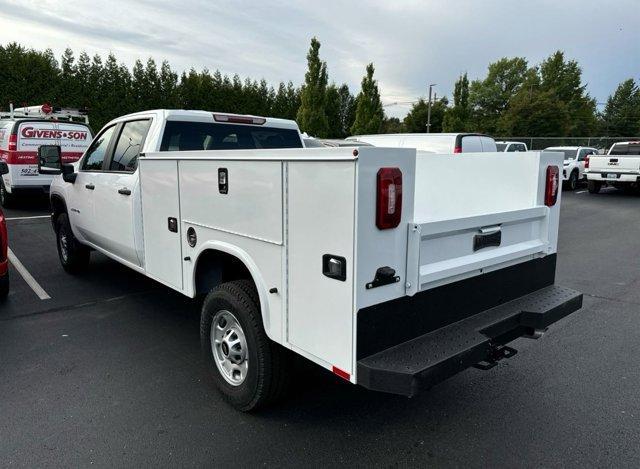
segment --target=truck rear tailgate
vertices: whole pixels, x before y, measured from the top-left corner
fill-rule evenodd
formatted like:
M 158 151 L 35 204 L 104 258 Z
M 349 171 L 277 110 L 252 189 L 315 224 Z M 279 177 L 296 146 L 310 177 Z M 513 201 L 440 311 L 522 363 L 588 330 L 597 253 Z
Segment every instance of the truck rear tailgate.
M 606 155 L 604 156 L 590 156 L 589 163 L 588 175 L 591 175 L 590 179 L 602 179 L 615 182 L 617 180 L 628 180 L 630 175 L 634 179 L 640 175 L 640 156 L 626 155 Z
M 420 291 L 555 252 L 558 212 L 544 205 L 544 189 L 546 181 L 546 168 L 549 163 L 561 168 L 561 159 L 552 155 L 529 152 L 515 156 L 503 153 L 489 153 L 428 158 L 419 158 L 416 167 L 416 187 L 414 221 L 408 227 L 407 272 L 407 294 L 412 295 Z M 450 181 L 457 181 L 454 187 Z

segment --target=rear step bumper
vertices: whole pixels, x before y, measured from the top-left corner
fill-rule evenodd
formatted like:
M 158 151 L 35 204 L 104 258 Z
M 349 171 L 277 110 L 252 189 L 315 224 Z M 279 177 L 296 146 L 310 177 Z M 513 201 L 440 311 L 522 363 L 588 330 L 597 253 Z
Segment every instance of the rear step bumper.
M 357 382 L 368 389 L 410 396 L 416 395 L 420 389 L 428 388 L 471 366 L 484 362 L 483 368 L 490 368 L 499 358 L 507 358 L 516 352 L 503 345 L 521 336 L 532 335 L 582 307 L 582 294 L 572 289 L 552 285 L 503 304 L 361 359 L 357 363 Z

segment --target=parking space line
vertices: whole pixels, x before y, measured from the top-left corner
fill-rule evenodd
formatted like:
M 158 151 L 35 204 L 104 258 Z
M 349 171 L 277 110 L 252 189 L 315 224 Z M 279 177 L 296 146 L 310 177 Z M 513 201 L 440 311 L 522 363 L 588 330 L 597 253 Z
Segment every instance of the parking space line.
M 576 194 L 581 194 L 587 192 L 586 190 L 581 190 L 583 191 L 577 191 Z
M 31 288 L 38 297 L 42 300 L 46 300 L 51 298 L 47 293 L 34 278 L 19 260 L 15 255 L 9 247 L 8 252 L 8 258 L 9 262 L 13 265 L 20 274 L 25 281 Z
M 42 215 L 40 216 L 33 216 L 15 217 L 11 217 L 5 219 L 8 221 L 14 220 L 33 219 L 46 218 L 50 218 L 50 215 Z

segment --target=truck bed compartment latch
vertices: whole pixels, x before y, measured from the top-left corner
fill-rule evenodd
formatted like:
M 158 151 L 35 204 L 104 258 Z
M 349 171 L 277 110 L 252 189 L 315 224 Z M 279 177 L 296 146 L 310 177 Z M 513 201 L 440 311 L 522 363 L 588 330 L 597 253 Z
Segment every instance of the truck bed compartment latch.
M 488 356 L 482 361 L 473 365 L 476 368 L 482 370 L 487 370 L 491 369 L 497 365 L 500 360 L 510 358 L 517 354 L 517 350 L 511 347 L 504 345 L 500 346 L 495 344 L 490 344 L 490 350 Z
M 374 280 L 366 284 L 366 289 L 370 289 L 389 284 L 396 283 L 400 281 L 400 277 L 396 275 L 396 270 L 388 266 L 384 266 L 377 269 Z

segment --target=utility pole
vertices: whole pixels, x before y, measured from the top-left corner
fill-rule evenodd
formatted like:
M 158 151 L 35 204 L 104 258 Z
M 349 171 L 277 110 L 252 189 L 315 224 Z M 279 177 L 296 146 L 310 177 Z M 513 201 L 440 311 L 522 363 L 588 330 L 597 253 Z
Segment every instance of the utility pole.
M 431 117 L 432 97 L 432 90 L 435 85 L 436 87 L 436 84 L 430 84 L 429 87 L 428 109 L 427 124 L 427 133 L 430 133 L 431 121 Z

